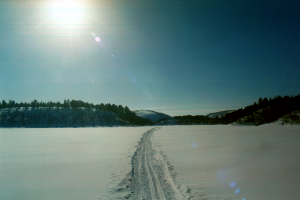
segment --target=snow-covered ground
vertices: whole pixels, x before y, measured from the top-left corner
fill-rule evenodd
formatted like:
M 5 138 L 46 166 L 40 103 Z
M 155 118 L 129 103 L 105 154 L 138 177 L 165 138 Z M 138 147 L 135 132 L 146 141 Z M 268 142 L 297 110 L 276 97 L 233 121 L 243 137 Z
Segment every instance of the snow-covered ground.
M 116 187 L 123 178 L 125 174 L 131 171 L 131 159 L 141 135 L 152 127 L 116 127 L 112 128 L 60 128 L 28 129 L 24 128 L 8 129 L 0 129 L 0 200 L 20 199 L 25 200 L 57 200 L 108 199 L 109 192 L 112 188 Z
M 163 126 L 158 129 L 153 127 L 80 128 L 16 129 L 0 129 L 0 198 L 5 200 L 12 199 L 73 199 L 124 199 L 126 194 L 133 194 L 128 199 L 136 199 L 144 195 L 164 197 L 168 198 L 167 194 L 177 193 L 176 198 L 217 200 L 218 199 L 237 199 L 241 200 L 254 199 L 300 199 L 300 193 L 298 187 L 300 183 L 300 126 L 282 125 L 278 123 L 256 126 L 217 125 L 213 126 Z M 132 168 L 139 168 L 132 176 Z M 164 195 L 164 188 L 168 188 L 168 192 Z M 144 183 L 149 188 L 141 188 Z M 134 194 L 143 190 L 143 194 Z M 140 178 L 142 184 L 137 184 Z M 174 186 L 179 187 L 178 191 Z M 132 166 L 132 156 L 134 161 Z
M 174 167 L 174 170 L 177 174 L 176 180 L 183 186 L 190 188 L 190 195 L 195 199 L 206 199 L 210 200 L 225 199 L 237 199 L 241 200 L 254 199 L 270 199 L 274 200 L 291 199 L 300 199 L 300 192 L 299 188 L 300 182 L 300 125 L 286 125 L 282 126 L 281 123 L 273 123 L 260 126 L 235 126 L 231 125 L 223 126 L 219 125 L 213 126 L 166 126 L 156 131 L 153 136 L 155 141 Z

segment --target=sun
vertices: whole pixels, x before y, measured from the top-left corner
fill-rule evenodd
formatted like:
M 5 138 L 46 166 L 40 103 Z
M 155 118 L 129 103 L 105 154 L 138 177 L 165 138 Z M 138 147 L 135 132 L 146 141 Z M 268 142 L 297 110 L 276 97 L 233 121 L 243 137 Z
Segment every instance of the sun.
M 52 23 L 59 24 L 63 24 L 67 25 L 78 24 L 82 22 L 84 13 L 83 12 L 83 6 L 81 2 L 80 1 L 72 0 L 54 0 L 49 3 L 49 8 L 50 6 L 49 12 Z

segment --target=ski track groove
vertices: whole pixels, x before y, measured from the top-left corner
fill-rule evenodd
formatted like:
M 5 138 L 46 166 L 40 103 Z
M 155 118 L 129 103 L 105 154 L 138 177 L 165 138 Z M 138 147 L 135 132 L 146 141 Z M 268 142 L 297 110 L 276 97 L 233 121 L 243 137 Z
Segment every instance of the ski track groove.
M 177 187 L 175 182 L 171 174 L 167 163 L 164 157 L 157 147 L 153 144 L 152 140 L 153 132 L 160 129 L 156 127 L 144 133 L 142 138 L 134 155 L 132 159 L 132 175 L 130 188 L 131 192 L 131 196 L 129 198 L 133 200 L 184 200 L 186 199 Z

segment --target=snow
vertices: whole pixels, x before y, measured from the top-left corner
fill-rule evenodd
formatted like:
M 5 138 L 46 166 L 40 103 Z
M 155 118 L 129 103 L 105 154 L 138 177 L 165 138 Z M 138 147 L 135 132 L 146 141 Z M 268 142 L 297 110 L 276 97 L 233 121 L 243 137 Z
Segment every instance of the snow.
M 154 132 L 151 140 L 146 140 L 147 148 L 153 146 L 158 157 L 164 155 L 161 159 L 170 164 L 170 172 L 172 176 L 176 174 L 174 182 L 186 197 L 193 199 L 206 199 L 210 200 L 219 199 L 299 199 L 300 193 L 298 187 L 300 183 L 300 125 L 282 125 L 278 122 L 259 126 L 206 125 L 192 126 L 162 126 Z M 100 127 L 96 128 L 34 128 L 0 129 L 0 193 L 1 199 L 29 199 L 33 200 L 38 199 L 88 199 L 112 199 L 125 198 L 112 193 L 130 176 L 132 168 L 131 160 L 141 142 L 142 135 L 154 127 Z
M 136 110 L 132 111 L 135 112 L 137 116 L 151 120 L 153 122 L 154 122 L 164 119 L 170 119 L 172 118 L 168 115 L 154 111 L 148 110 Z
M 174 170 L 177 174 L 176 179 L 184 187 L 190 189 L 190 195 L 195 199 L 270 199 L 274 200 L 289 199 L 300 199 L 300 192 L 298 188 L 300 184 L 300 126 L 284 125 L 274 123 L 260 126 L 235 126 L 231 125 L 201 126 L 166 126 L 158 130 L 154 134 L 155 142 L 159 145 L 162 151 L 169 159 L 170 163 L 174 166 Z
M 208 116 L 209 118 L 213 118 L 217 117 L 222 118 L 220 117 L 227 115 L 225 114 L 233 112 L 236 110 L 227 110 L 225 111 L 221 111 L 213 113 L 210 113 L 205 116 Z
M 38 128 L 32 129 L 27 128 L 7 129 L 0 129 L 0 194 L 1 200 L 18 199 L 28 200 L 53 199 L 61 200 L 92 199 L 108 199 L 109 191 L 118 184 L 131 169 L 131 157 L 136 149 L 136 146 L 142 134 L 151 128 L 147 127 L 135 127 L 109 128 L 46 128 L 42 129 Z

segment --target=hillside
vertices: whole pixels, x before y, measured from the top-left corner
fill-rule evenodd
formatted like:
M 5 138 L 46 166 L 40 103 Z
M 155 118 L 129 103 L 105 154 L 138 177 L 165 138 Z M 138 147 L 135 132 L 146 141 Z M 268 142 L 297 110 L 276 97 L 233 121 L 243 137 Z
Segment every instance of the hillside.
M 37 104 L 33 107 L 21 107 L 16 104 L 14 106 L 11 106 L 11 102 L 3 108 L 3 103 L 2 105 L 2 109 L 0 109 L 0 127 L 75 127 L 98 126 L 135 126 L 150 125 L 152 124 L 151 120 L 145 119 L 138 116 L 127 107 L 118 106 L 109 104 L 94 105 L 86 104 L 86 107 L 81 107 L 73 101 L 72 107 L 68 106 L 64 107 L 53 107 L 53 105 L 48 107 L 37 107 Z
M 245 125 L 256 125 L 256 126 L 267 123 L 274 122 L 276 121 L 281 123 L 282 125 L 287 124 L 300 124 L 300 110 L 292 111 L 294 112 L 285 115 L 275 120 L 270 120 L 270 116 L 269 118 L 271 108 L 269 106 L 268 108 L 262 109 L 259 110 L 251 114 L 241 118 L 232 124 L 238 125 L 236 124 Z
M 163 120 L 168 120 L 172 119 L 172 117 L 166 114 L 157 112 L 156 111 L 146 110 L 133 110 L 133 112 L 135 112 L 137 116 L 147 119 L 148 119 L 155 123 L 158 122 L 165 121 Z
M 226 124 L 259 125 L 276 121 L 279 119 L 284 123 L 299 124 L 300 95 L 295 96 L 286 96 L 284 97 L 278 96 L 272 99 L 262 98 L 253 104 L 237 110 L 231 110 L 216 112 L 205 115 L 198 115 L 194 116 L 190 115 L 172 117 L 163 113 L 149 110 L 138 110 L 132 111 L 126 106 L 110 104 L 100 104 L 96 105 L 78 100 L 65 100 L 62 104 L 58 102 L 39 102 L 35 100 L 30 103 L 16 103 L 10 100 L 7 104 L 3 99 L 0 105 L 0 127 L 74 127 L 97 126 L 133 126 L 156 125 L 205 125 Z
M 259 125 L 276 121 L 279 119 L 285 119 L 287 123 L 296 123 L 298 119 L 297 116 L 298 111 L 296 111 L 300 109 L 300 97 L 299 95 L 295 97 L 291 97 L 285 96 L 284 98 L 280 98 L 270 99 L 267 103 L 267 100 L 264 107 L 246 115 L 242 117 L 235 121 L 235 124 L 250 124 L 258 126 Z
M 221 111 L 207 114 L 206 116 L 210 118 L 217 118 L 215 117 L 221 118 L 221 117 L 226 115 L 227 113 L 231 113 L 235 111 L 236 110 L 224 110 L 226 111 Z
M 282 122 L 282 124 L 300 124 L 300 110 L 296 110 L 298 111 L 295 111 L 291 113 L 280 118 L 280 119 Z
M 287 121 L 288 123 L 292 122 L 297 121 L 297 115 L 293 114 L 292 113 L 300 109 L 300 95 L 295 96 L 283 96 L 285 97 L 278 96 L 274 98 L 265 99 L 259 98 L 258 102 L 254 102 L 254 104 L 245 107 L 232 112 L 228 112 L 224 115 L 222 112 L 212 113 L 205 116 L 201 115 L 191 116 L 192 115 L 178 116 L 173 117 L 177 120 L 177 124 L 183 125 L 206 124 L 212 125 L 215 124 L 232 124 L 255 125 L 259 125 L 276 121 L 281 118 L 287 115 L 290 116 Z

